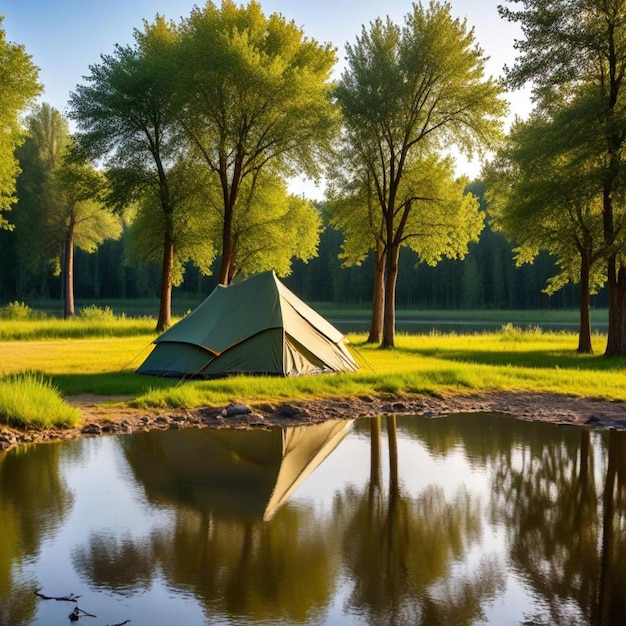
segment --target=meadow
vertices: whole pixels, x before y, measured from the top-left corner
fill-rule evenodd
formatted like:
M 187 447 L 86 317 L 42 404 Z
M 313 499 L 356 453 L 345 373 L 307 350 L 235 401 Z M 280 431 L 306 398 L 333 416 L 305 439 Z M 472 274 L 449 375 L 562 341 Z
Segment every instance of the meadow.
M 565 331 L 551 332 L 505 324 L 494 332 L 455 334 L 397 335 L 397 349 L 388 351 L 366 343 L 364 334 L 349 334 L 348 339 L 360 368 L 357 373 L 287 378 L 238 376 L 210 381 L 182 381 L 138 375 L 134 372 L 150 351 L 155 338 L 153 318 L 130 319 L 93 316 L 89 319 L 3 320 L 0 325 L 0 422 L 19 426 L 32 425 L 42 428 L 52 425 L 33 418 L 31 409 L 20 412 L 19 403 L 3 403 L 3 398 L 18 382 L 27 380 L 31 386 L 22 398 L 37 397 L 32 387 L 38 385 L 47 393 L 52 388 L 59 397 L 93 394 L 118 402 L 121 395 L 131 405 L 141 407 L 175 407 L 222 406 L 232 402 L 248 403 L 385 394 L 463 394 L 479 392 L 545 392 L 626 401 L 626 360 L 603 357 L 606 336 L 600 332 L 593 336 L 595 355 L 576 354 L 577 334 Z M 77 423 L 75 409 L 64 403 L 71 411 L 66 425 Z M 65 425 L 58 418 L 54 425 Z

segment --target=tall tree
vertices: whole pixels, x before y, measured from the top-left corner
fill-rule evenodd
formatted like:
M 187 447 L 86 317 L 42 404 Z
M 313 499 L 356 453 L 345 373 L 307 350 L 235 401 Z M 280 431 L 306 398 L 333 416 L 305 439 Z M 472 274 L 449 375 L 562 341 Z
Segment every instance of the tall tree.
M 29 142 L 33 145 L 32 158 L 28 164 L 41 179 L 36 187 L 31 190 L 29 205 L 25 211 L 21 211 L 20 229 L 28 232 L 27 238 L 20 241 L 27 241 L 29 255 L 35 247 L 43 254 L 36 255 L 53 260 L 64 278 L 65 317 L 73 317 L 75 312 L 74 299 L 74 249 L 77 247 L 88 252 L 94 252 L 105 238 L 118 238 L 121 232 L 120 220 L 103 207 L 97 196 L 102 186 L 102 175 L 87 164 L 69 160 L 71 145 L 67 122 L 59 111 L 44 102 L 28 117 Z
M 624 0 L 513 0 L 519 10 L 504 6 L 498 8 L 503 18 L 520 24 L 524 37 L 515 43 L 519 54 L 514 65 L 506 70 L 510 85 L 516 88 L 530 82 L 537 104 L 553 100 L 556 94 L 572 92 L 575 87 L 584 86 L 594 103 L 587 111 L 585 122 L 596 129 L 596 137 L 603 143 L 596 171 L 597 181 L 602 200 L 603 237 L 609 253 L 607 263 L 607 280 L 609 292 L 609 319 L 606 355 L 626 355 L 626 206 L 623 199 L 626 182 L 623 154 L 626 143 L 626 97 L 623 82 L 626 65 L 626 5 Z M 591 150 L 597 154 L 595 141 Z
M 395 345 L 395 293 L 401 245 L 414 245 L 425 258 L 436 262 L 442 255 L 463 256 L 469 241 L 476 237 L 482 226 L 476 203 L 457 191 L 464 186 L 454 181 L 452 163 L 436 156 L 436 150 L 454 145 L 469 153 L 488 143 L 498 135 L 506 104 L 502 99 L 503 87 L 493 80 L 484 78 L 485 58 L 466 22 L 452 18 L 450 5 L 431 1 L 426 9 L 419 2 L 406 17 L 403 27 L 379 19 L 363 30 L 354 45 L 347 46 L 347 65 L 334 94 L 344 113 L 346 153 L 357 159 L 355 188 L 371 183 L 383 223 L 382 232 L 385 257 L 384 316 L 382 347 L 391 348 Z M 420 230 L 406 227 L 421 220 L 430 226 L 429 237 L 420 238 Z M 447 218 L 437 236 L 433 236 L 438 222 L 443 216 Z
M 0 228 L 10 228 L 9 222 L 1 214 L 10 210 L 15 201 L 15 181 L 19 171 L 18 163 L 15 154 L 15 150 L 23 141 L 25 135 L 18 116 L 30 105 L 41 90 L 41 86 L 38 82 L 38 69 L 32 62 L 30 56 L 26 54 L 24 46 L 7 41 L 5 32 L 2 27 L 3 18 L 0 14 Z
M 549 281 L 545 291 L 552 294 L 570 282 L 580 284 L 580 318 L 578 352 L 591 353 L 590 295 L 602 286 L 606 278 L 606 259 L 603 237 L 602 200 L 594 171 L 595 162 L 580 135 L 593 133 L 593 129 L 579 122 L 586 117 L 580 110 L 589 104 L 583 101 L 558 110 L 552 114 L 536 112 L 527 122 L 517 121 L 513 126 L 508 139 L 492 163 L 486 168 L 485 179 L 489 201 L 489 212 L 497 228 L 505 232 L 518 245 L 515 251 L 518 264 L 533 261 L 541 249 L 550 252 L 557 260 L 557 273 Z
M 112 55 L 102 55 L 100 64 L 91 66 L 87 84 L 79 85 L 70 97 L 71 117 L 76 120 L 79 130 L 76 139 L 79 150 L 91 159 L 105 159 L 109 185 L 108 202 L 120 212 L 135 202 L 141 204 L 143 211 L 150 210 L 153 219 L 147 218 L 153 227 L 160 226 L 161 250 L 160 259 L 162 264 L 159 313 L 156 330 L 162 331 L 171 325 L 171 297 L 176 267 L 183 267 L 176 246 L 180 226 L 198 207 L 197 199 L 184 192 L 187 184 L 198 191 L 197 170 L 189 166 L 190 159 L 186 144 L 182 141 L 180 122 L 174 103 L 174 78 L 180 69 L 171 65 L 172 49 L 177 43 L 176 28 L 158 15 L 153 24 L 144 23 L 144 32 L 135 31 L 135 45 L 124 47 L 117 45 Z M 190 257 L 206 270 L 207 248 L 204 241 L 197 250 L 188 250 L 184 257 Z
M 306 37 L 302 30 L 278 13 L 265 18 L 258 1 L 239 7 L 231 0 L 224 0 L 220 8 L 211 2 L 193 10 L 189 18 L 181 22 L 176 76 L 176 89 L 181 105 L 181 120 L 187 136 L 207 168 L 220 193 L 221 229 L 219 283 L 228 284 L 236 270 L 235 228 L 241 214 L 254 198 L 258 177 L 266 171 L 285 177 L 297 172 L 315 176 L 320 173 L 321 162 L 334 136 L 338 116 L 329 98 L 330 74 L 336 59 L 334 48 Z
M 103 184 L 103 176 L 87 163 L 76 163 L 65 158 L 59 169 L 54 173 L 48 193 L 47 221 L 46 226 L 51 243 L 56 244 L 64 286 L 64 316 L 70 318 L 75 315 L 74 282 L 74 252 L 76 247 L 93 254 L 105 239 L 118 239 L 122 231 L 121 218 L 106 208 L 98 196 Z

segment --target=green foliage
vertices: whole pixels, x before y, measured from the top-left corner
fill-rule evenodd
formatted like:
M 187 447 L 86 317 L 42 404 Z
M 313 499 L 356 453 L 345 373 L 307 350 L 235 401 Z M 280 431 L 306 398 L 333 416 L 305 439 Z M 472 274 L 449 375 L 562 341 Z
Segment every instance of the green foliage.
M 111 309 L 110 307 L 106 306 L 102 308 L 95 305 L 88 305 L 90 306 L 83 307 L 79 310 L 78 317 L 81 321 L 90 322 L 103 322 L 105 323 L 114 321 L 117 317 Z M 122 314 L 121 319 L 125 318 Z
M 15 149 L 23 142 L 25 134 L 20 122 L 19 116 L 32 102 L 42 89 L 38 81 L 38 68 L 33 65 L 30 56 L 26 54 L 24 46 L 8 42 L 2 25 L 3 19 L 0 14 L 0 126 L 1 130 L 0 135 L 0 229 L 11 227 L 2 213 L 10 210 L 15 201 L 15 180 L 20 170 L 15 155 Z
M 258 177 L 253 187 L 245 184 L 240 195 L 240 204 L 234 219 L 233 230 L 233 237 L 236 244 L 232 262 L 233 276 L 238 274 L 249 275 L 272 269 L 280 276 L 286 276 L 291 272 L 292 262 L 296 259 L 306 262 L 316 254 L 321 226 L 321 217 L 315 207 L 307 200 L 288 194 L 285 183 L 281 178 L 266 173 Z
M 540 250 L 546 250 L 557 259 L 559 273 L 550 278 L 545 291 L 553 293 L 570 282 L 577 283 L 581 281 L 581 265 L 584 260 L 589 266 L 591 294 L 596 292 L 606 279 L 606 248 L 604 243 L 601 190 L 596 169 L 600 161 L 593 149 L 595 141 L 593 132 L 588 123 L 581 123 L 590 105 L 583 97 L 549 113 L 537 112 L 524 122 L 517 121 L 496 157 L 485 169 L 484 176 L 487 190 L 488 210 L 495 228 L 503 232 L 516 243 L 515 253 L 518 264 L 533 262 Z
M 466 256 L 468 242 L 477 240 L 483 224 L 476 199 L 463 191 L 467 181 L 455 180 L 453 161 L 440 156 L 441 149 L 454 144 L 469 154 L 491 145 L 500 135 L 502 117 L 507 110 L 502 86 L 492 79 L 484 79 L 485 58 L 464 21 L 451 18 L 450 5 L 431 2 L 425 9 L 422 4 L 414 4 L 402 27 L 379 19 L 363 29 L 355 44 L 347 46 L 348 65 L 333 93 L 344 114 L 345 133 L 340 157 L 329 177 L 333 181 L 331 210 L 336 209 L 330 222 L 349 238 L 344 247 L 344 259 L 358 264 L 371 248 L 384 251 L 387 257 L 377 262 L 378 275 L 382 274 L 382 262 L 386 273 L 383 347 L 393 347 L 395 294 L 400 246 L 409 246 L 427 263 L 436 264 L 444 256 L 451 258 Z M 383 303 L 382 294 L 374 294 L 375 307 Z
M 14 427 L 42 429 L 53 428 L 68 428 L 77 426 L 80 421 L 80 410 L 65 403 L 54 386 L 43 374 L 34 372 L 27 372 L 6 377 L 0 380 L 0 423 Z
M 623 152 L 626 139 L 626 113 L 623 77 L 626 66 L 626 24 L 623 0 L 610 0 L 595 3 L 584 0 L 520 0 L 515 10 L 504 6 L 498 8 L 504 19 L 521 24 L 524 37 L 514 44 L 519 53 L 514 65 L 507 69 L 508 83 L 515 87 L 531 83 L 537 107 L 543 111 L 553 111 L 555 107 L 576 110 L 577 116 L 570 116 L 574 149 L 578 151 L 581 179 L 595 181 L 595 194 L 602 225 L 603 242 L 606 247 L 606 272 L 609 294 L 609 326 L 606 355 L 626 356 L 626 239 L 625 233 L 626 214 L 624 201 L 626 174 Z M 591 204 L 589 194 L 585 193 L 586 204 Z
M 247 229 L 242 237 L 243 215 L 255 212 L 257 222 L 266 204 L 267 184 L 276 189 L 273 178 L 299 174 L 319 175 L 324 157 L 330 150 L 338 122 L 337 110 L 329 99 L 331 70 L 335 62 L 335 51 L 328 45 L 320 45 L 279 14 L 264 16 L 258 1 L 239 6 L 230 0 L 225 0 L 219 9 L 212 1 L 195 10 L 179 25 L 180 44 L 176 49 L 176 91 L 186 135 L 210 173 L 215 185 L 214 196 L 218 201 L 219 223 L 220 281 L 226 283 L 247 263 L 252 267 L 279 265 L 288 266 L 293 245 L 282 249 L 282 256 L 278 258 L 279 246 L 264 248 L 271 230 L 281 232 L 267 221 L 261 229 Z M 303 249 L 295 252 L 307 259 L 311 251 Z M 294 234 L 292 230 L 281 239 L 288 240 Z M 268 249 L 268 258 L 263 258 L 263 249 Z M 312 239 L 310 231 L 303 241 Z M 261 175 L 270 171 L 271 177 Z
M 38 315 L 27 305 L 24 302 L 14 301 L 9 303 L 4 307 L 0 309 L 0 318 L 4 320 L 22 320 L 35 319 Z

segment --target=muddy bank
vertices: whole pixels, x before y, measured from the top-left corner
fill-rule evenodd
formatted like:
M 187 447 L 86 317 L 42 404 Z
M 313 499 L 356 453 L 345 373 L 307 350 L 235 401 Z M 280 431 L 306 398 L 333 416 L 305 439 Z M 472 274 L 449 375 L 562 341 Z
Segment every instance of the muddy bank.
M 63 430 L 55 429 L 44 431 L 21 431 L 0 427 L 0 450 L 5 450 L 16 445 L 103 435 L 127 433 L 156 429 L 176 429 L 189 427 L 208 428 L 247 428 L 304 425 L 322 422 L 328 419 L 346 419 L 392 415 L 419 415 L 433 418 L 455 413 L 493 412 L 511 415 L 520 419 L 597 428 L 626 428 L 626 403 L 605 400 L 540 393 L 495 393 L 489 394 L 442 396 L 374 396 L 338 399 L 322 399 L 280 404 L 235 404 L 230 406 L 192 409 L 134 409 L 122 403 L 111 404 L 111 399 L 86 396 L 68 398 L 69 402 L 80 407 L 83 412 L 83 423 L 79 428 Z

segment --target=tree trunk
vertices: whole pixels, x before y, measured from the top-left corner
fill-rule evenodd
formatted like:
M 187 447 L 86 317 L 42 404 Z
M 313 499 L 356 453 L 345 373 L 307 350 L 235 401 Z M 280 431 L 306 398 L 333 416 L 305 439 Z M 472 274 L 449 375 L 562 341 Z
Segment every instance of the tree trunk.
M 581 254 L 580 291 L 580 316 L 578 353 L 591 354 L 593 353 L 591 338 L 590 305 L 589 281 L 590 271 L 590 259 L 587 250 L 583 250 Z
M 378 343 L 381 341 L 383 328 L 384 306 L 385 298 L 384 292 L 385 260 L 385 254 L 384 247 L 381 243 L 377 243 L 377 246 L 374 252 L 374 279 L 373 284 L 372 307 L 370 330 L 367 343 Z
M 225 207 L 225 213 L 222 234 L 222 253 L 219 274 L 219 283 L 223 285 L 228 285 L 230 280 L 231 272 L 231 266 L 234 252 L 233 247 L 233 238 L 232 234 L 233 220 L 233 207 Z
M 64 309 L 64 318 L 73 318 L 75 315 L 74 288 L 74 280 L 73 276 L 74 264 L 74 255 L 73 232 L 70 228 L 65 241 L 64 260 L 64 271 L 65 277 L 64 286 L 65 290 Z
M 615 256 L 610 256 L 608 263 L 607 279 L 609 291 L 609 311 L 607 344 L 605 354 L 608 356 L 626 356 L 626 267 L 619 267 L 618 262 Z
M 386 257 L 386 271 L 384 298 L 385 298 L 384 307 L 383 335 L 382 342 L 380 347 L 384 349 L 391 349 L 395 347 L 395 295 L 398 270 L 399 246 L 395 244 L 388 249 L 388 253 Z
M 157 322 L 156 331 L 161 332 L 168 329 L 171 325 L 171 299 L 173 279 L 174 251 L 174 246 L 170 232 L 165 232 L 164 242 L 161 280 L 159 317 Z

